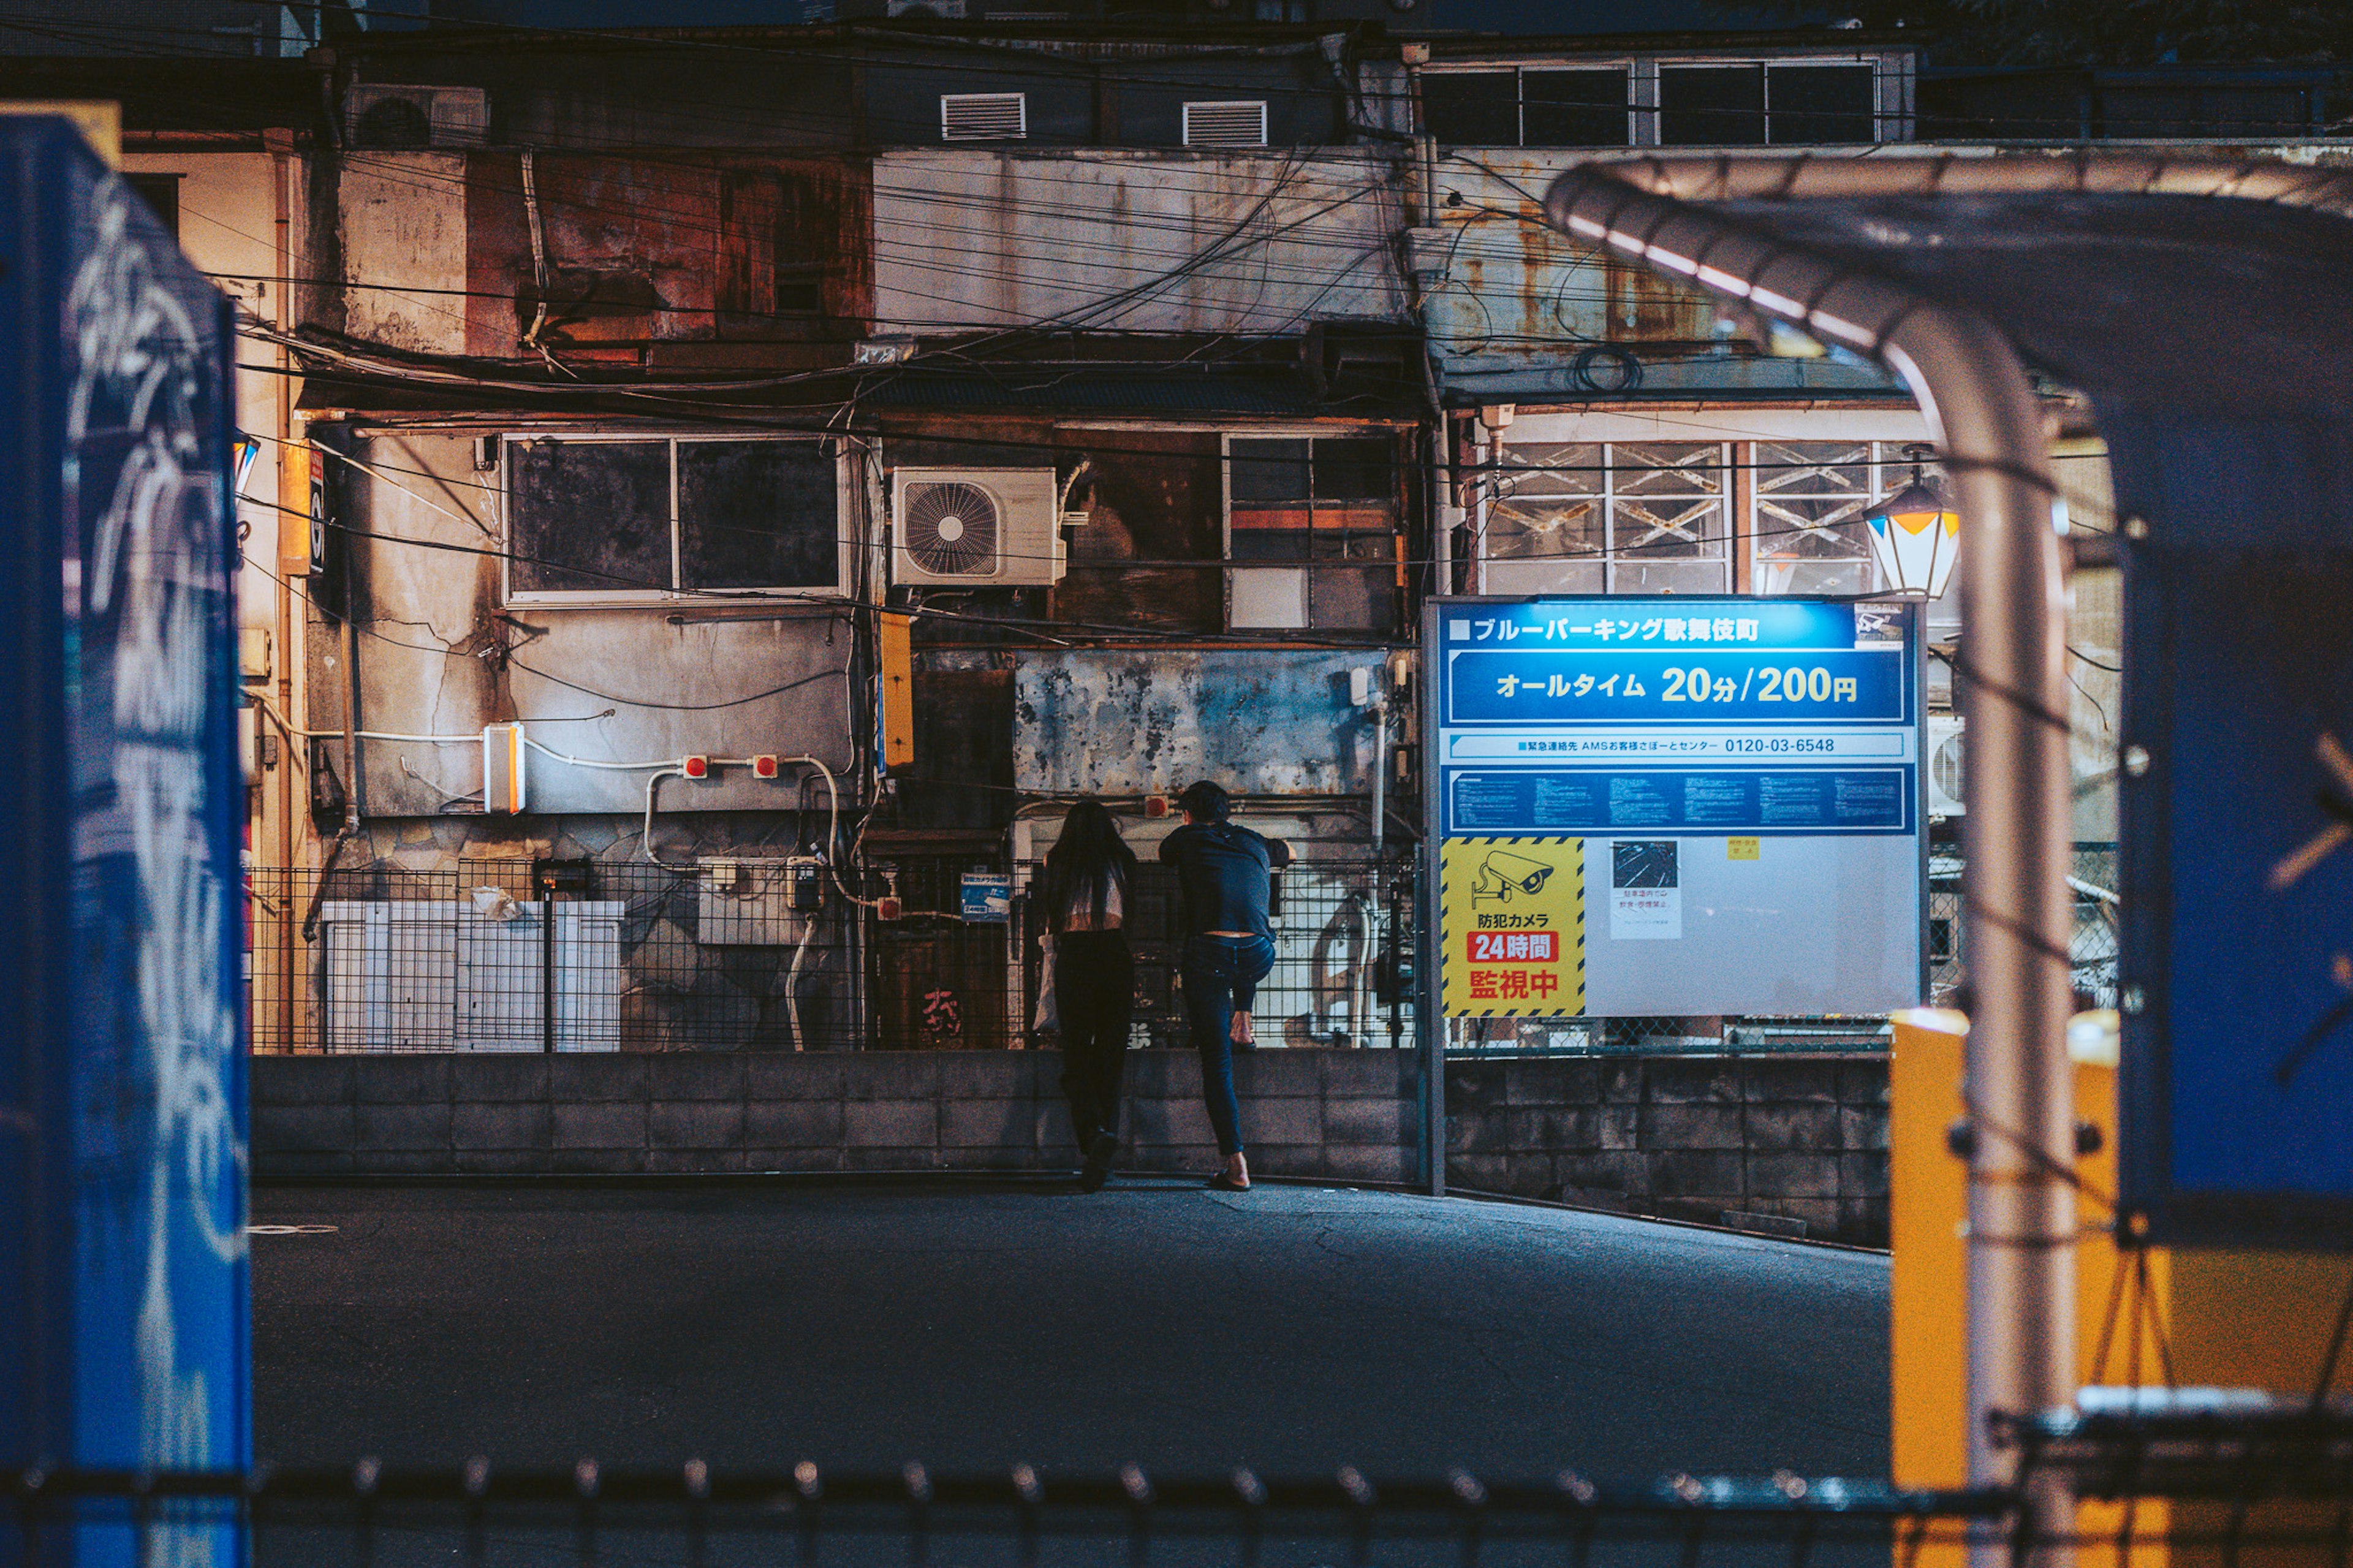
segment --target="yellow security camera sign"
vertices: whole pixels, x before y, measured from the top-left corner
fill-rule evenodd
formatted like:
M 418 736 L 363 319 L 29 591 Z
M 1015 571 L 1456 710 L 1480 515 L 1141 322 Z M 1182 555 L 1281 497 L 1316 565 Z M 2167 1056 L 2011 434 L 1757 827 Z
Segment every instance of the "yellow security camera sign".
M 1440 843 L 1440 937 L 1439 959 L 1441 1010 L 1446 1016 L 1575 1016 L 1585 1011 L 1584 841 L 1574 837 L 1448 837 Z

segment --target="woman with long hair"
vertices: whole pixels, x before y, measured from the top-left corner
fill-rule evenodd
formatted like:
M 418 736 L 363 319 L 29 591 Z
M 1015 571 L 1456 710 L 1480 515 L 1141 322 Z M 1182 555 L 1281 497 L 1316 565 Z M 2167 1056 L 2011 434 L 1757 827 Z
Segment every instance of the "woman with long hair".
M 1068 1100 L 1077 1143 L 1084 1157 L 1080 1186 L 1091 1194 L 1103 1185 L 1117 1151 L 1123 1071 L 1134 1006 L 1134 964 L 1124 925 L 1137 859 L 1101 801 L 1087 796 L 1072 805 L 1045 861 L 1039 896 L 1054 944 L 1053 980 L 1064 1067 L 1060 1082 Z

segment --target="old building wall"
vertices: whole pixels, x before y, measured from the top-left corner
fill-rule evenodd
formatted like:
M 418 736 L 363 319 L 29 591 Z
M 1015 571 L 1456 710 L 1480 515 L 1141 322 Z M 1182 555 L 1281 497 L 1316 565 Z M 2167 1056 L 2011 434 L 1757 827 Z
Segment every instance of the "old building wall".
M 639 345 L 652 345 L 647 363 L 662 368 L 770 361 L 757 353 L 721 358 L 683 349 L 686 344 L 786 344 L 856 337 L 872 310 L 871 183 L 863 162 L 842 159 L 785 159 L 707 152 L 637 155 L 536 153 L 527 195 L 519 152 L 476 153 L 468 161 L 467 334 L 470 353 L 492 358 L 533 354 L 525 335 L 560 349 L 633 360 Z M 540 230 L 535 255 L 532 225 L 534 205 Z
M 816 755 L 845 780 L 854 777 L 863 674 L 854 606 L 840 602 L 780 601 L 754 605 L 688 598 L 622 606 L 508 605 L 503 599 L 498 474 L 475 468 L 477 428 L 367 433 L 353 454 L 380 473 L 349 475 L 354 581 L 360 616 L 361 729 L 382 734 L 450 736 L 453 741 L 363 741 L 363 802 L 369 816 L 428 816 L 481 786 L 480 731 L 485 724 L 521 718 L 532 736 L 565 755 L 603 763 L 768 753 Z M 534 812 L 635 814 L 645 809 L 646 772 L 571 765 L 537 752 L 530 760 L 530 802 Z M 668 781 L 659 799 L 662 814 L 787 809 L 798 801 L 797 773 L 762 782 L 742 768 L 719 768 L 709 782 Z M 330 700 L 316 715 L 314 728 L 340 726 L 340 705 Z
M 1037 153 L 943 149 L 887 153 L 875 160 L 876 316 L 881 331 L 913 332 L 1053 323 L 1098 331 L 1276 332 L 1298 330 L 1313 318 L 1401 320 L 1405 303 L 1393 252 L 1400 220 L 1398 165 L 1389 154 L 1334 150 L 1292 155 L 1068 149 Z
M 350 284 L 342 301 L 343 326 L 353 338 L 392 348 L 418 353 L 453 354 L 466 352 L 467 193 L 465 153 L 448 152 L 354 151 L 341 156 L 335 188 L 341 279 Z

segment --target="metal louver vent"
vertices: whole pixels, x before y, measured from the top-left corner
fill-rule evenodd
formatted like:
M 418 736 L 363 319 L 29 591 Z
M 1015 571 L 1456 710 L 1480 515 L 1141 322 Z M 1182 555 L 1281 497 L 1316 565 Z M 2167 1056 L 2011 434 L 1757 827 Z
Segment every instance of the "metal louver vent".
M 1267 103 L 1263 100 L 1187 102 L 1184 106 L 1184 143 L 1188 146 L 1213 147 L 1260 147 L 1267 144 Z
M 942 136 L 947 142 L 1026 139 L 1026 93 L 944 94 L 941 100 Z
M 923 572 L 936 576 L 993 577 L 997 574 L 1000 514 L 996 500 L 977 485 L 964 482 L 909 485 L 902 499 L 902 547 Z

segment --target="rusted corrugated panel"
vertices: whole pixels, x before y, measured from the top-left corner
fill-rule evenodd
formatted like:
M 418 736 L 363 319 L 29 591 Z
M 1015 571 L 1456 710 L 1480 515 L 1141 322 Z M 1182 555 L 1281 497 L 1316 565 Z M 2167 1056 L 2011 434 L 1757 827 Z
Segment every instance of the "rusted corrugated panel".
M 793 341 L 858 334 L 871 309 L 871 181 L 864 163 L 852 160 L 650 159 L 568 154 L 536 154 L 532 169 L 546 284 L 543 291 L 518 153 L 485 152 L 468 160 L 468 345 L 478 356 L 510 357 L 529 353 L 522 341 L 547 301 L 540 338 L 554 347 L 706 341 Z
M 1346 795 L 1369 792 L 1374 739 L 1369 717 L 1348 703 L 1349 671 L 1359 667 L 1379 668 L 1379 650 L 1148 650 L 1022 651 L 1016 662 L 1014 768 L 1016 785 L 1032 793 L 1128 795 L 1180 789 L 1198 778 L 1209 778 L 1239 795 Z

